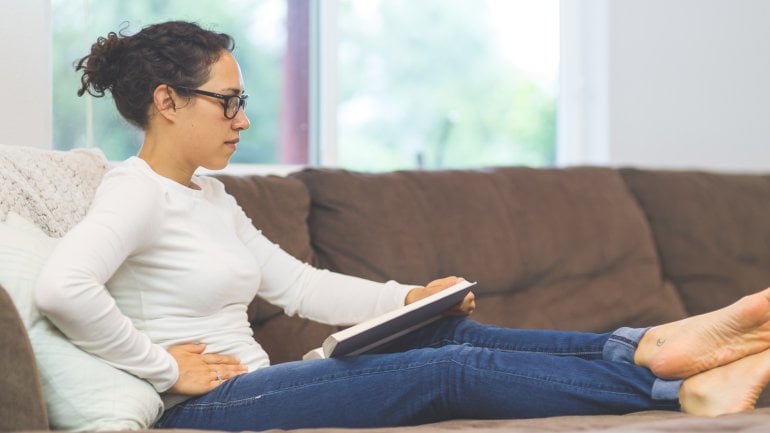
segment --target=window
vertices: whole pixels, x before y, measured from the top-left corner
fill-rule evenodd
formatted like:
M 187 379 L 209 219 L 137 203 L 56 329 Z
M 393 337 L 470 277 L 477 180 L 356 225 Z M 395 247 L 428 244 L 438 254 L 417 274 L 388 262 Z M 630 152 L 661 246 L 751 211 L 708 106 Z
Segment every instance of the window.
M 104 2 L 53 0 L 54 42 L 54 145 L 60 149 L 82 146 L 99 146 L 112 159 L 122 159 L 137 152 L 142 136 L 120 119 L 110 98 L 78 98 L 79 77 L 71 66 L 97 37 L 125 26 L 126 33 L 133 33 L 150 23 L 170 19 L 193 20 L 206 27 L 230 33 L 236 40 L 236 51 L 250 96 L 248 112 L 253 127 L 242 134 L 242 143 L 232 162 L 301 164 L 319 162 L 360 170 L 473 167 L 495 165 L 549 165 L 554 162 L 559 51 L 559 0 L 229 0 Z
M 559 33 L 558 2 L 554 0 L 346 0 L 339 3 L 338 85 L 339 89 L 337 152 L 339 166 L 377 170 L 405 168 L 433 168 L 501 165 L 548 165 L 554 162 L 558 71 Z

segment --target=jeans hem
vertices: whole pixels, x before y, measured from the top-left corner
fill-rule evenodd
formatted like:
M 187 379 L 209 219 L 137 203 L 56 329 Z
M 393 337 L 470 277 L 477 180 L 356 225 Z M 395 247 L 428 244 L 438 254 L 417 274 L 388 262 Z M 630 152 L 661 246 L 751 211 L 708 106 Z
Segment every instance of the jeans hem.
M 634 363 L 634 354 L 642 337 L 651 328 L 636 328 L 622 327 L 613 332 L 609 337 L 603 349 L 602 356 L 604 360 L 617 362 Z

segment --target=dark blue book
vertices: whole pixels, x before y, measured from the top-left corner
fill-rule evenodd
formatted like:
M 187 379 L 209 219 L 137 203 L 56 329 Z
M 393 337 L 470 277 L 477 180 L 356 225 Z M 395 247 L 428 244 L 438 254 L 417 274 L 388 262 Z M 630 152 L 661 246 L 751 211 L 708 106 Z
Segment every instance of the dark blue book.
M 321 347 L 312 350 L 303 356 L 304 360 L 363 354 L 434 321 L 438 319 L 447 311 L 462 301 L 475 283 L 463 280 L 454 285 L 422 299 L 356 325 L 335 333 L 326 338 Z

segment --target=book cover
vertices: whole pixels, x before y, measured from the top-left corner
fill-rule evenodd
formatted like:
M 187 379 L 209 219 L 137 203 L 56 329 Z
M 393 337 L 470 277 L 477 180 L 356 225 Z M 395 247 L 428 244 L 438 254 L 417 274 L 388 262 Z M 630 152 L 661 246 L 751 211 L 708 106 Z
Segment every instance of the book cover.
M 439 319 L 445 312 L 463 300 L 475 283 L 462 280 L 456 284 L 415 302 L 335 333 L 326 338 L 320 348 L 312 349 L 302 359 L 320 359 L 330 357 L 337 357 L 364 353 Z

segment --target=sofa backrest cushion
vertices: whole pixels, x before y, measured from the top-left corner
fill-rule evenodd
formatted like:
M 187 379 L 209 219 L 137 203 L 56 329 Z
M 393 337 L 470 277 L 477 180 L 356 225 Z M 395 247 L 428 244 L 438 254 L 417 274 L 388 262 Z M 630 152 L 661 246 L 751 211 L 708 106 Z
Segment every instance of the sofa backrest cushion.
M 307 221 L 310 209 L 310 197 L 305 185 L 297 179 L 271 175 L 267 176 L 249 175 L 230 175 L 221 174 L 213 176 L 224 184 L 227 192 L 233 196 L 257 229 L 261 230 L 266 237 L 279 245 L 286 251 L 301 260 L 313 264 L 316 259 L 310 243 Z
M 408 171 L 374 174 L 328 169 L 308 169 L 293 175 L 304 181 L 313 200 L 309 222 L 316 254 L 322 267 L 375 280 L 395 279 L 404 283 L 422 284 L 444 275 L 457 275 L 479 282 L 474 291 L 480 299 L 477 319 L 506 326 L 580 329 L 592 331 L 607 330 L 624 325 L 648 325 L 683 317 L 684 311 L 672 287 L 663 283 L 652 237 L 642 212 L 615 170 L 598 168 L 550 169 L 499 168 L 484 170 Z
M 673 282 L 680 292 L 685 306 L 690 314 L 702 313 L 727 305 L 741 296 L 770 286 L 770 176 L 766 175 L 684 171 L 628 169 L 621 169 L 622 175 L 646 214 L 653 232 L 662 262 L 664 277 Z
M 0 375 L 0 432 L 9 432 L 27 430 L 48 430 L 48 422 L 41 385 L 32 348 L 23 323 L 8 293 L 0 285 L 0 365 L 4 366 L 4 374 Z

